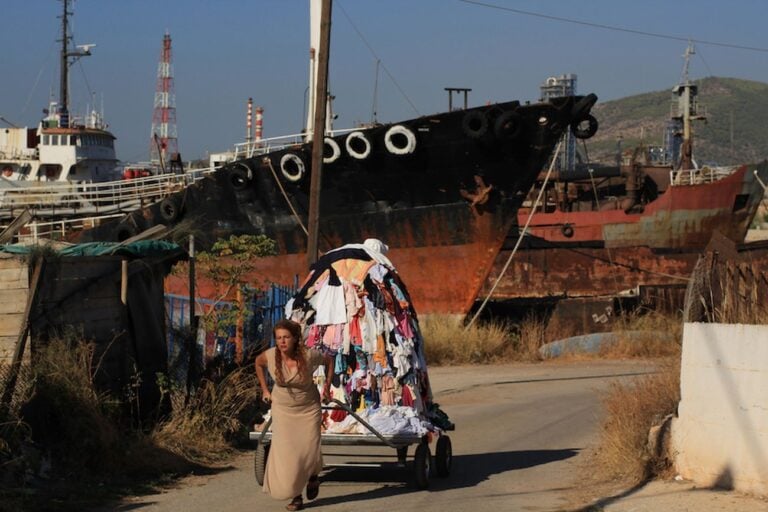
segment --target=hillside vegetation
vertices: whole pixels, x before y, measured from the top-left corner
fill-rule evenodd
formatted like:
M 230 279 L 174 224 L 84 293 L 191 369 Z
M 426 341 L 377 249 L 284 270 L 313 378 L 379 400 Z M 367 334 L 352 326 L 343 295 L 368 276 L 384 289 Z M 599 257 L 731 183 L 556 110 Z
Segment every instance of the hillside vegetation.
M 768 117 L 768 84 L 759 82 L 731 78 L 710 77 L 695 81 L 699 87 L 698 103 L 700 112 L 706 114 L 707 121 L 694 121 L 694 157 L 699 164 L 727 165 L 758 162 L 768 157 L 768 132 L 765 128 L 765 121 Z M 597 104 L 592 112 L 601 124 L 598 132 L 587 144 L 590 161 L 615 163 L 619 137 L 623 149 L 631 148 L 641 143 L 661 145 L 665 125 L 676 102 L 670 90 L 646 93 Z

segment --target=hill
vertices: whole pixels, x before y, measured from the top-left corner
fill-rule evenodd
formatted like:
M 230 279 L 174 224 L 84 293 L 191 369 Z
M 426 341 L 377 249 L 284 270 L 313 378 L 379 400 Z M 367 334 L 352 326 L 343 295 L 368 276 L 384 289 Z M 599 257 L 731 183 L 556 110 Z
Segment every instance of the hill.
M 759 82 L 731 78 L 709 77 L 697 81 L 699 110 L 707 115 L 707 121 L 694 121 L 694 157 L 699 164 L 709 164 L 726 165 L 755 162 L 768 158 L 768 133 L 765 123 L 768 118 L 768 84 Z M 661 145 L 665 124 L 670 115 L 674 100 L 670 87 L 668 91 L 651 92 L 597 104 L 592 112 L 600 123 L 598 133 L 587 142 L 590 161 L 610 163 L 615 162 L 619 137 L 623 149 L 634 147 L 643 141 L 647 144 Z

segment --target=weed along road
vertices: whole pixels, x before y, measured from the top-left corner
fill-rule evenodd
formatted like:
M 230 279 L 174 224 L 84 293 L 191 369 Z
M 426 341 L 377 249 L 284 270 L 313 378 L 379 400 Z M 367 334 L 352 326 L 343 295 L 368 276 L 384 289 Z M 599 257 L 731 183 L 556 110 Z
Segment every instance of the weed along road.
M 331 468 L 324 473 L 319 497 L 314 502 L 305 502 L 308 509 L 323 511 L 438 511 L 443 512 L 479 509 L 499 511 L 545 511 L 574 509 L 578 504 L 572 499 L 583 486 L 580 481 L 589 448 L 596 442 L 601 414 L 599 391 L 617 379 L 627 379 L 653 370 L 651 364 L 635 361 L 591 361 L 585 362 L 448 367 L 430 367 L 430 377 L 436 400 L 456 424 L 456 430 L 450 433 L 454 454 L 451 474 L 448 478 L 430 477 L 428 490 L 416 490 L 410 482 L 414 446 L 409 449 L 408 468 Z M 282 511 L 286 503 L 275 501 L 263 494 L 253 475 L 253 453 L 237 457 L 228 468 L 205 475 L 187 477 L 160 494 L 128 498 L 122 502 L 99 510 L 143 511 L 224 512 Z M 383 453 L 395 462 L 395 450 L 387 448 Z M 358 447 L 340 447 L 347 452 L 360 452 Z M 338 461 L 341 457 L 326 455 L 326 462 Z M 368 451 L 367 461 L 381 460 Z

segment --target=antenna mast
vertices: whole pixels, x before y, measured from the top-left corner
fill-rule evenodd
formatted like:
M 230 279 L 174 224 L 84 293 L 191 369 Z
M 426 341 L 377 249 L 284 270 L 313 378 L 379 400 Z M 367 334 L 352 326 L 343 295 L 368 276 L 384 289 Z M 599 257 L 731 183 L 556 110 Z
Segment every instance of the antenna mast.
M 158 67 L 156 91 L 155 95 L 150 145 L 150 159 L 153 167 L 164 169 L 169 165 L 170 161 L 178 158 L 178 145 L 176 119 L 175 96 L 173 82 L 173 74 L 171 56 L 171 37 L 167 31 L 163 38 L 160 61 Z
M 60 59 L 60 83 L 59 106 L 58 110 L 60 127 L 69 127 L 69 114 L 68 105 L 69 101 L 68 86 L 68 70 L 69 66 L 81 57 L 91 55 L 90 50 L 94 45 L 79 45 L 77 50 L 69 51 L 69 41 L 73 37 L 69 35 L 68 24 L 68 17 L 73 13 L 69 11 L 69 4 L 70 0 L 61 0 L 63 5 L 62 20 L 62 31 Z M 74 59 L 70 60 L 71 56 Z

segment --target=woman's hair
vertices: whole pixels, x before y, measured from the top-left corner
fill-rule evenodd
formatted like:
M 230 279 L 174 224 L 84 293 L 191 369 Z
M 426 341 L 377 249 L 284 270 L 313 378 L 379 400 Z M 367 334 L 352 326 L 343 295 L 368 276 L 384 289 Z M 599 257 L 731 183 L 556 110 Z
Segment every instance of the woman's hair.
M 297 369 L 300 375 L 306 366 L 305 346 L 302 339 L 302 329 L 300 324 L 291 320 L 285 319 L 281 319 L 274 325 L 273 332 L 275 336 L 277 329 L 287 330 L 293 336 L 296 341 L 291 355 L 297 362 Z M 275 379 L 278 384 L 285 385 L 285 380 L 282 368 L 282 355 L 280 350 L 275 350 Z

